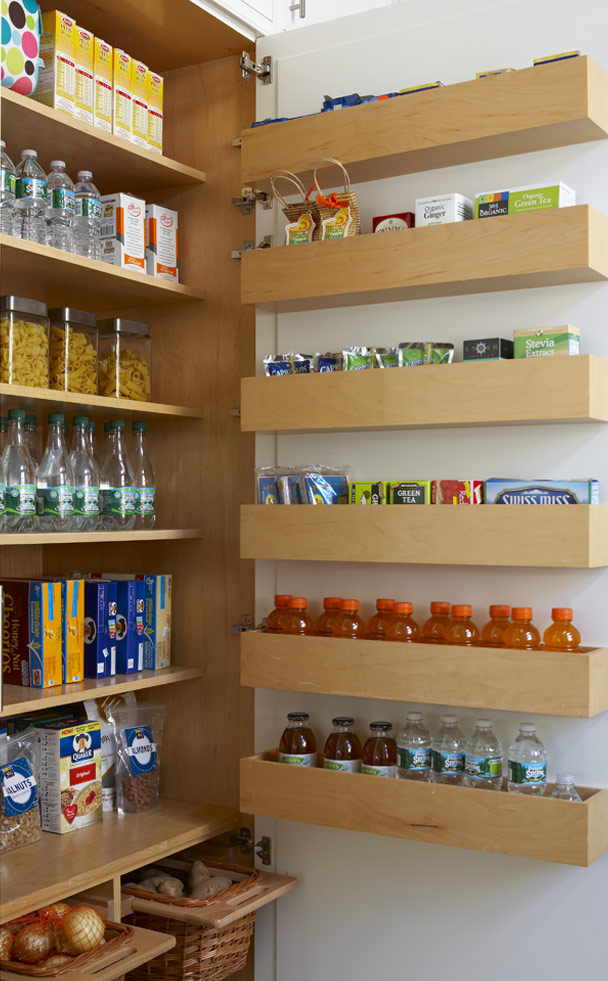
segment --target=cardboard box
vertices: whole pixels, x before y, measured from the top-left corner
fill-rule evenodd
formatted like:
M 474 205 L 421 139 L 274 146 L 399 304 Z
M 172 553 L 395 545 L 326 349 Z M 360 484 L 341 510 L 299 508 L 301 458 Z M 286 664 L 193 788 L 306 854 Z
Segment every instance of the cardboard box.
M 101 244 L 103 261 L 121 268 L 126 268 L 145 274 L 145 201 L 123 193 L 117 193 L 101 197 L 102 209 Z
M 436 504 L 460 504 L 479 505 L 484 503 L 484 482 L 480 480 L 440 480 L 436 482 Z
M 421 198 L 416 200 L 415 217 L 415 227 L 422 227 L 473 219 L 473 206 L 471 200 L 460 194 L 454 193 L 444 195 Z
M 514 355 L 514 342 L 508 339 L 497 337 L 472 340 L 465 340 L 463 343 L 463 361 L 489 361 L 513 359 Z
M 112 131 L 115 136 L 131 141 L 132 137 L 132 105 L 133 83 L 133 60 L 124 50 L 114 47 L 113 56 L 112 83 L 113 87 L 113 100 Z
M 62 632 L 61 587 L 59 583 L 12 579 L 1 579 L 0 583 L 3 589 L 4 607 L 2 637 L 2 678 L 4 683 L 39 688 L 49 688 L 62 684 Z
M 148 147 L 151 151 L 162 154 L 163 138 L 163 97 L 164 81 L 162 76 L 148 70 L 147 75 L 148 131 Z
M 143 62 L 133 59 L 132 78 L 132 114 L 131 137 L 133 143 L 145 149 L 149 147 L 148 140 L 148 68 Z
M 150 275 L 177 283 L 179 279 L 178 240 L 178 212 L 156 205 L 147 205 L 145 210 L 146 222 L 146 271 Z
M 171 662 L 171 631 L 172 575 L 154 575 L 127 573 L 93 572 L 91 576 L 91 581 L 107 580 L 115 584 L 127 580 L 135 580 L 144 582 L 144 669 L 155 670 L 169 666 Z
M 94 37 L 94 126 L 106 132 L 112 132 L 113 97 L 113 48 L 100 38 Z
M 514 358 L 525 358 L 562 355 L 563 356 L 578 355 L 580 351 L 580 328 L 569 325 L 555 327 L 539 328 L 523 328 L 514 330 Z
M 372 220 L 372 225 L 373 233 L 381 233 L 415 227 L 415 215 L 411 212 L 406 212 L 374 217 Z
M 357 481 L 349 483 L 349 499 L 351 504 L 364 505 L 382 505 L 386 503 L 387 499 L 387 485 L 386 481 L 368 482 Z
M 75 69 L 75 81 L 74 114 L 77 118 L 93 126 L 94 120 L 95 87 L 94 82 L 94 60 L 95 40 L 92 33 L 75 24 L 73 30 Z
M 436 482 L 431 480 L 419 481 L 388 482 L 387 504 L 392 504 L 415 505 L 434 504 L 436 493 Z
M 62 834 L 95 824 L 102 820 L 101 751 L 100 724 L 97 720 L 70 725 L 60 722 L 44 724 L 38 728 L 40 752 L 39 775 L 39 792 L 41 808 L 41 825 L 43 830 Z
M 44 63 L 44 67 L 39 67 L 38 84 L 33 96 L 35 100 L 55 109 L 74 116 L 75 84 L 75 70 L 74 33 L 75 20 L 58 10 L 52 10 L 42 15 L 43 32 L 40 41 L 40 56 Z
M 573 206 L 576 202 L 575 191 L 563 182 L 551 185 L 538 185 L 522 188 L 515 188 L 499 191 L 483 192 L 475 196 L 475 218 L 483 218 L 563 207 Z
M 61 588 L 62 632 L 61 636 L 62 654 L 62 680 L 64 684 L 81 681 L 84 676 L 84 585 L 82 581 L 75 579 L 56 580 Z
M 145 642 L 144 631 L 145 593 L 145 583 L 141 580 L 120 580 L 116 582 L 117 592 L 116 637 L 116 666 L 118 674 L 127 674 L 143 670 L 144 662 L 144 648 Z
M 521 480 L 492 478 L 485 483 L 485 504 L 521 505 L 525 504 L 540 505 L 599 504 L 599 482 L 593 479 L 587 480 Z
M 85 612 L 84 631 L 84 677 L 92 678 L 109 677 L 116 674 L 116 632 L 117 588 L 115 582 L 104 580 L 88 580 L 84 581 Z

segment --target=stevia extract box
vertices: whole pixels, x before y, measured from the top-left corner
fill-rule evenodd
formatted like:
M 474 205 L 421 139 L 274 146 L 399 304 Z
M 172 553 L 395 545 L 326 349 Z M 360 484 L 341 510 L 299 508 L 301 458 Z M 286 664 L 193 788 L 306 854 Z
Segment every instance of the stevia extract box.
M 599 483 L 596 479 L 582 480 L 531 480 L 497 479 L 486 480 L 485 489 L 485 504 L 520 505 L 525 504 L 538 505 L 599 504 Z
M 114 581 L 86 579 L 84 583 L 85 610 L 84 633 L 84 677 L 93 678 L 109 677 L 116 675 L 116 633 L 117 587 Z
M 580 328 L 569 325 L 535 328 L 518 328 L 514 330 L 514 358 L 526 358 L 552 356 L 565 356 L 578 355 L 580 351 Z
M 49 688 L 62 684 L 62 622 L 61 587 L 59 583 L 12 579 L 1 579 L 0 584 L 3 590 L 4 606 L 2 626 L 2 676 L 3 683 L 38 688 Z

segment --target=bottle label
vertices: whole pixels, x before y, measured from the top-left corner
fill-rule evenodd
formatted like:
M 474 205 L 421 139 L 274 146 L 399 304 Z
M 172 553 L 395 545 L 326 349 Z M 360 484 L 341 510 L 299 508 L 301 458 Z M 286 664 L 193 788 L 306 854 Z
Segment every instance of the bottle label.
M 46 181 L 37 178 L 27 177 L 19 177 L 16 182 L 16 199 L 46 200 Z
M 135 514 L 135 489 L 132 487 L 121 487 L 102 490 L 100 494 L 101 500 L 102 515 L 128 517 Z
M 144 516 L 153 516 L 155 513 L 155 487 L 138 488 L 135 493 L 135 510 L 137 515 Z
M 99 505 L 99 488 L 94 486 L 83 486 L 74 488 L 74 514 L 81 516 L 98 516 L 100 508 Z
M 396 777 L 396 765 L 375 765 L 362 763 L 361 774 L 392 778 Z
M 92 218 L 101 221 L 102 215 L 102 207 L 100 199 L 80 197 L 76 199 L 76 204 L 75 213 L 77 217 Z
M 522 785 L 538 785 L 546 783 L 547 773 L 547 763 L 538 761 L 527 763 L 521 763 L 510 760 L 508 762 L 508 778 L 511 783 Z
M 466 755 L 465 760 L 465 772 L 467 776 L 476 779 L 493 779 L 502 777 L 502 756 L 490 757 L 483 757 Z
M 416 748 L 416 749 L 400 747 L 398 746 L 397 750 L 399 767 L 404 770 L 420 770 L 429 769 L 431 757 L 431 752 L 430 748 Z
M 57 188 L 51 191 L 50 207 L 54 210 L 67 210 L 73 213 L 75 210 L 75 193 L 69 189 Z
M 316 767 L 316 753 L 306 754 L 287 754 L 279 753 L 279 762 L 294 765 L 308 767 Z
M 15 194 L 16 182 L 15 176 L 9 171 L 5 169 L 1 169 L 1 191 Z
M 352 772 L 361 773 L 361 760 L 335 760 L 324 758 L 324 768 L 335 771 L 346 772 Z
M 4 514 L 6 506 L 6 486 L 4 482 L 0 481 L 0 515 Z
M 6 491 L 6 515 L 36 515 L 36 499 L 35 486 L 31 484 L 12 485 L 8 485 Z
M 432 768 L 435 773 L 442 774 L 454 774 L 464 772 L 465 767 L 464 758 L 464 753 L 460 752 L 449 752 L 445 753 L 437 750 L 432 750 Z
M 38 515 L 53 515 L 61 517 L 65 517 L 74 514 L 74 489 L 70 485 L 41 488 L 37 489 L 37 511 Z

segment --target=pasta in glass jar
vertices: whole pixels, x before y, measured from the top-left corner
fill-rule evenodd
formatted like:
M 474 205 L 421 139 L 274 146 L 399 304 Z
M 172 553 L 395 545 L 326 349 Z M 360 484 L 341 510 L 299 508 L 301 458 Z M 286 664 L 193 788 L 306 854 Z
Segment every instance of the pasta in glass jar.
M 49 309 L 50 327 L 50 389 L 76 393 L 97 395 L 97 335 L 96 318 L 94 314 L 68 307 Z
M 45 388 L 49 388 L 49 323 L 47 307 L 44 303 L 14 296 L 2 296 L 0 300 L 0 382 L 9 384 Z
M 98 365 L 99 395 L 133 400 L 150 401 L 150 374 L 151 346 L 149 324 L 145 322 L 131 321 L 120 317 L 98 322 L 99 338 L 99 358 Z

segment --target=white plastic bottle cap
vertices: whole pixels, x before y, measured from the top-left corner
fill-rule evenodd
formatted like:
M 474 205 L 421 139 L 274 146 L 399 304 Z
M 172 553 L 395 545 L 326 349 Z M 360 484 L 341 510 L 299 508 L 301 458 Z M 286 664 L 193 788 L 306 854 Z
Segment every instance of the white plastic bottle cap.
M 567 773 L 558 773 L 556 776 L 556 784 L 574 785 L 574 775 Z
M 5 148 L 6 146 L 6 144 L 4 140 L 0 140 L 0 146 L 1 148 Z
M 410 721 L 416 721 L 414 722 L 422 721 L 423 717 L 422 713 L 416 712 L 408 712 L 407 715 L 407 720 Z
M 87 181 L 92 179 L 92 172 L 82 170 L 84 171 L 78 171 L 77 178 L 79 180 L 83 180 Z
M 65 161 L 59 160 L 54 160 L 52 161 L 51 162 L 51 168 L 60 167 L 58 168 L 65 169 Z
M 441 716 L 441 722 L 444 724 L 456 724 L 458 721 L 458 717 L 452 714 L 449 714 Z
M 37 153 L 35 150 L 31 149 L 26 149 L 22 150 L 21 155 L 22 159 L 28 156 L 33 156 L 31 157 L 37 158 Z
M 485 719 L 480 719 L 475 722 L 475 727 L 484 729 L 488 729 L 492 727 L 492 721 Z
M 520 732 L 529 733 L 536 733 L 536 725 L 532 723 L 521 723 L 519 727 Z

